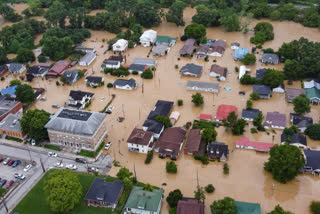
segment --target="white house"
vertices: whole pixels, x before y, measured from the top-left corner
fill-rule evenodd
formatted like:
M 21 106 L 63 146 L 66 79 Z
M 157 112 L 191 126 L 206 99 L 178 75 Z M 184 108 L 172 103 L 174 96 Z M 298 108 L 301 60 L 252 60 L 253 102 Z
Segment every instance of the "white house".
M 68 107 L 79 109 L 81 110 L 85 108 L 87 104 L 88 103 L 90 102 L 94 95 L 94 93 L 87 92 L 81 91 L 77 91 L 71 90 L 69 94 L 69 102 Z
M 132 78 L 128 80 L 124 79 L 117 79 L 113 84 L 114 87 L 118 89 L 128 90 L 132 90 L 136 88 L 137 88 L 137 84 L 135 80 Z
M 118 69 L 122 66 L 121 65 L 120 61 L 110 60 L 104 60 L 103 65 L 102 63 L 101 68 L 102 72 L 105 68 Z
M 152 150 L 153 146 L 153 142 L 154 138 L 153 137 L 153 133 L 148 131 L 145 131 L 141 129 L 134 128 L 127 141 L 128 150 L 132 152 L 144 153 L 146 154 L 147 152 Z
M 282 84 L 277 87 L 272 89 L 273 92 L 284 93 L 285 92 L 285 88 L 284 84 Z
M 142 34 L 140 38 L 140 42 L 142 46 L 147 47 L 155 43 L 157 38 L 157 32 L 153 30 L 148 30 L 146 31 Z
M 96 53 L 92 52 L 89 52 L 87 53 L 80 59 L 79 64 L 81 66 L 88 66 L 94 61 L 96 57 Z
M 128 46 L 128 41 L 123 39 L 119 39 L 112 47 L 113 47 L 113 52 L 123 52 L 127 50 Z
M 234 50 L 238 49 L 240 47 L 240 43 L 234 42 L 235 43 L 231 43 L 231 49 Z
M 245 67 L 246 66 L 241 65 L 239 71 L 239 77 L 238 75 L 239 81 L 243 76 L 244 75 L 248 72 L 250 72 L 250 69 Z

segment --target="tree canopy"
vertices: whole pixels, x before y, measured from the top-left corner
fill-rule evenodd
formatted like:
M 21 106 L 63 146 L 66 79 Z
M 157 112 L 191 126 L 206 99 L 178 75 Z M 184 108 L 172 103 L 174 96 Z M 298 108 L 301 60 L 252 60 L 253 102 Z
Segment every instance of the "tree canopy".
M 166 200 L 170 207 L 177 207 L 177 204 L 180 199 L 182 199 L 183 196 L 180 190 L 178 189 L 176 189 L 170 192 L 169 193 L 166 199 Z
M 296 177 L 305 163 L 305 160 L 301 152 L 298 147 L 290 145 L 285 144 L 283 145 L 276 145 L 270 149 L 269 153 L 270 155 L 268 162 L 265 163 L 264 167 L 266 171 L 271 172 L 274 179 L 282 183 L 286 183 Z
M 199 186 L 199 184 L 194 192 L 194 197 L 198 202 L 202 202 L 204 203 L 206 197 L 205 195 L 204 188 Z
M 22 84 L 24 85 L 19 85 L 16 89 L 15 95 L 17 100 L 22 102 L 23 103 L 30 104 L 34 101 L 35 97 L 33 89 L 30 85 L 26 84 Z
M 169 7 L 169 10 L 167 14 L 166 13 L 166 18 L 168 22 L 172 22 L 176 24 L 178 26 L 184 26 L 185 24 L 184 20 L 183 19 L 183 11 L 186 6 L 186 5 L 183 1 L 177 0 Z
M 266 213 L 269 214 L 293 214 L 293 213 L 289 211 L 285 211 L 280 205 L 277 205 L 273 211 Z
M 294 106 L 294 111 L 299 114 L 302 114 L 309 113 L 311 109 L 310 105 L 310 101 L 306 96 L 305 94 L 302 94 L 298 96 L 292 100 L 292 102 Z
M 308 126 L 304 133 L 310 137 L 311 139 L 316 140 L 320 140 L 320 124 L 313 124 L 309 126 Z
M 203 140 L 207 143 L 214 142 L 216 139 L 217 133 L 215 129 L 213 128 L 207 128 L 203 129 L 201 134 L 202 138 L 202 140 Z
M 250 38 L 250 42 L 257 45 L 264 45 L 262 44 L 266 41 L 272 40 L 274 39 L 274 35 L 273 28 L 272 24 L 271 24 L 267 22 L 261 22 L 257 24 L 254 29 L 255 35 L 255 36 Z
M 253 54 L 246 54 L 243 60 L 242 59 L 243 64 L 248 65 L 252 65 L 256 63 L 256 56 Z
M 238 120 L 238 118 L 235 112 L 230 112 L 228 116 L 224 121 L 223 119 L 223 125 L 228 128 L 231 128 L 233 135 L 240 135 L 244 133 L 245 131 L 245 127 L 246 123 L 245 120 L 241 119 Z
M 263 79 L 262 77 L 262 82 L 263 84 L 271 87 L 272 88 L 273 88 L 277 87 L 283 83 L 284 77 L 283 73 L 277 70 L 271 69 L 267 69 L 267 70 L 264 74 Z
M 32 62 L 35 61 L 35 56 L 32 50 L 30 49 L 24 48 L 20 48 L 17 53 L 16 61 L 22 63 Z
M 46 193 L 47 201 L 52 212 L 59 213 L 66 213 L 72 211 L 75 207 L 82 199 L 83 196 L 82 191 L 82 187 L 76 175 L 72 172 L 68 170 L 58 170 L 50 173 L 45 181 L 44 186 L 44 192 Z
M 3 3 L 1 4 L 0 5 L 0 14 L 7 20 L 13 22 L 17 22 L 21 20 L 22 20 L 22 16 L 16 13 L 15 13 L 14 9 L 4 3 Z
M 192 97 L 192 101 L 195 105 L 196 106 L 200 106 L 204 104 L 204 100 L 203 96 L 199 93 L 195 93 L 197 94 L 193 94 Z
M 237 212 L 237 207 L 233 199 L 229 197 L 225 197 L 224 199 L 214 201 L 210 206 L 211 212 L 211 214 L 236 214 Z
M 192 38 L 198 41 L 199 42 L 205 38 L 206 38 L 206 28 L 201 24 L 194 23 L 189 25 L 184 29 L 184 35 L 188 38 Z

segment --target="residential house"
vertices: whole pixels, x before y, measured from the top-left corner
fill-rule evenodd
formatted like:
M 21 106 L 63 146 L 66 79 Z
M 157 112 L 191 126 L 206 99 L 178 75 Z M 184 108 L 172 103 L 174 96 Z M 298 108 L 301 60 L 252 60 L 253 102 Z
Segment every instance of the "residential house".
M 86 202 L 88 206 L 99 207 L 115 209 L 119 201 L 121 195 L 124 189 L 124 183 L 121 181 L 106 182 L 104 178 L 95 178 L 95 179 L 91 185 L 85 197 Z
M 241 65 L 239 69 L 239 73 L 238 77 L 239 81 L 247 72 L 250 72 L 250 69 L 245 67 L 244 65 Z
M 240 47 L 240 43 L 234 42 L 235 43 L 231 43 L 231 49 L 234 50 L 238 49 Z
M 211 45 L 212 48 L 214 48 L 218 47 L 223 49 L 224 50 L 225 50 L 226 42 L 225 40 L 218 39 L 214 41 Z
M 78 51 L 86 53 L 92 52 L 96 52 L 94 48 L 88 48 L 81 45 L 83 44 L 78 44 L 74 49 L 74 51 Z
M 320 90 L 320 84 L 318 80 L 314 79 L 313 79 L 309 81 L 305 81 L 304 84 L 304 88 L 307 89 L 315 88 L 319 90 Z
M 255 203 L 243 202 L 238 201 L 234 201 L 234 204 L 235 202 L 237 209 L 237 213 L 235 214 L 261 214 L 261 208 L 260 204 Z
M 1 95 L 5 95 L 13 98 L 16 98 L 16 93 L 15 95 L 16 89 L 18 86 L 19 85 L 12 85 L 14 86 L 9 86 L 6 88 L 1 89 Z
M 241 137 L 240 139 L 235 141 L 236 148 L 246 149 L 255 150 L 257 152 L 263 152 L 268 153 L 271 148 L 277 144 L 274 144 L 270 143 L 258 142 L 250 141 L 249 139 L 245 137 Z
M 148 67 L 149 69 L 149 66 L 138 64 L 131 64 L 128 69 L 128 70 L 131 74 L 133 71 L 137 71 L 140 76 Z
M 271 88 L 268 86 L 264 85 L 254 84 L 253 87 L 253 92 L 257 93 L 258 95 L 259 93 L 259 97 L 263 99 L 269 99 L 271 94 Z
M 114 88 L 126 90 L 132 90 L 137 88 L 137 84 L 135 80 L 136 79 L 130 78 L 129 80 L 123 79 L 117 79 L 113 84 Z
M 96 53 L 94 52 L 89 52 L 87 53 L 80 59 L 79 64 L 81 66 L 88 66 L 94 61 L 96 57 Z
M 197 58 L 204 59 L 207 55 L 209 51 L 210 47 L 208 44 L 201 44 L 201 46 L 200 44 L 196 50 L 196 54 Z
M 184 46 L 181 48 L 179 52 L 180 56 L 192 55 L 194 51 L 195 47 L 196 48 L 195 46 L 196 40 L 192 39 L 187 39 L 185 42 Z
M 264 75 L 267 71 L 267 69 L 265 68 L 261 69 L 256 70 L 256 79 L 259 80 L 263 79 Z
M 104 113 L 91 112 L 87 111 L 62 108 L 55 114 L 45 126 L 48 132 L 49 139 L 51 144 L 60 146 L 74 152 L 78 152 L 83 149 L 90 151 L 95 151 L 101 143 L 102 143 L 106 136 L 106 114 Z
M 22 106 L 21 102 L 15 101 L 15 99 L 7 96 L 0 95 L 0 121 L 2 121 L 7 115 L 11 113 L 11 114 L 15 114 L 17 113 L 22 114 Z
M 11 64 L 7 64 L 9 71 L 13 74 L 19 74 L 23 73 L 26 69 L 25 65 L 20 63 L 9 63 Z
M 154 140 L 153 135 L 153 133 L 148 131 L 143 131 L 145 130 L 141 129 L 134 128 L 127 141 L 128 149 L 128 150 L 132 152 L 145 153 L 145 154 L 152 150 L 154 145 L 153 140 Z
M 73 84 L 80 78 L 79 74 L 79 70 L 77 69 L 75 70 L 68 70 L 64 71 L 63 77 L 64 76 L 68 84 L 72 85 Z
M 37 65 L 36 66 L 32 66 L 27 69 L 26 76 L 28 80 L 29 81 L 33 81 L 31 80 L 35 77 L 43 77 L 48 73 L 49 69 L 49 67 L 44 67 Z
M 157 61 L 153 59 L 141 58 L 135 58 L 133 62 L 133 64 L 138 64 L 152 67 L 156 66 L 157 62 Z
M 221 81 L 225 81 L 227 76 L 228 71 L 226 67 L 222 67 L 216 64 L 213 64 L 211 67 L 209 76 L 212 77 L 216 77 Z
M 104 60 L 101 66 L 101 71 L 105 71 L 103 70 L 107 68 L 112 69 L 118 69 L 122 66 L 121 65 L 120 61 L 110 60 Z
M 174 46 L 176 42 L 176 38 L 174 38 L 167 36 L 157 36 L 156 40 L 156 44 L 157 46 L 163 44 L 169 47 L 170 47 Z
M 114 61 L 118 61 L 123 65 L 126 61 L 126 56 L 118 55 L 114 55 L 116 56 L 111 56 L 107 59 L 110 60 Z
M 143 47 L 147 47 L 154 44 L 156 42 L 157 36 L 157 32 L 153 30 L 146 30 L 140 37 L 140 42 Z
M 180 113 L 176 111 L 173 111 L 170 115 L 169 117 L 171 125 L 174 125 L 179 118 L 180 117 Z
M 9 70 L 8 71 L 8 66 L 6 65 L 1 65 L 0 68 L 0 76 L 4 76 Z
M 244 59 L 245 55 L 247 55 L 249 51 L 247 48 L 240 48 L 236 49 L 236 50 L 234 54 L 234 60 L 238 61 L 242 61 Z
M 221 121 L 227 119 L 227 118 L 231 112 L 234 112 L 236 116 L 237 114 L 237 107 L 232 105 L 228 105 L 222 104 L 220 105 L 219 105 L 217 110 L 216 117 L 215 116 L 216 120 L 217 121 Z
M 286 118 L 285 114 L 282 114 L 278 112 L 267 112 L 266 120 L 264 124 L 264 128 L 269 129 L 270 127 L 273 128 L 280 129 L 284 129 L 286 126 Z
M 282 84 L 277 87 L 272 89 L 273 92 L 284 93 L 285 92 L 285 88 L 284 84 Z
M 177 206 L 177 214 L 204 214 L 205 206 L 203 202 L 199 202 L 199 201 L 193 198 L 183 198 L 179 200 Z
M 90 103 L 94 96 L 94 93 L 81 91 L 80 90 L 74 91 L 76 90 L 71 90 L 69 94 L 68 107 L 77 109 L 81 110 L 83 109 Z
M 35 99 L 39 99 L 41 95 L 45 92 L 45 89 L 43 88 L 38 88 L 34 94 Z
M 320 151 L 305 149 L 303 152 L 306 162 L 303 168 L 303 171 L 310 172 L 314 175 L 317 173 L 318 173 L 320 177 Z
M 208 82 L 194 81 L 188 81 L 186 87 L 187 90 L 200 91 L 205 92 L 218 93 L 219 91 L 219 84 L 217 83 Z
M 244 109 L 242 111 L 242 119 L 246 120 L 247 121 L 252 121 L 256 118 L 258 117 L 259 113 L 260 113 L 262 112 L 258 109 L 248 108 Z
M 199 129 L 191 129 L 189 132 L 184 149 L 184 153 L 189 155 L 193 155 L 198 153 L 200 150 L 202 136 L 201 138 L 201 130 Z
M 208 52 L 207 54 L 208 56 L 217 57 L 222 57 L 222 55 L 224 50 L 225 49 L 219 46 L 214 46 L 216 47 L 211 47 Z
M 192 63 L 189 63 L 187 64 L 181 68 L 180 73 L 185 76 L 200 77 L 202 72 L 203 67 L 201 66 L 196 65 Z
M 320 104 L 320 90 L 315 87 L 313 88 L 305 88 L 306 93 L 306 97 L 309 99 L 312 104 L 318 104 L 316 105 Z
M 119 39 L 117 42 L 112 45 L 113 51 L 113 52 L 117 53 L 121 53 L 127 50 L 128 46 L 128 41 L 124 39 Z
M 212 115 L 206 114 L 200 114 L 199 119 L 201 120 L 212 121 Z
M 91 87 L 96 87 L 101 86 L 104 82 L 104 78 L 100 76 L 87 76 L 85 80 L 86 84 Z
M 169 101 L 158 100 L 155 106 L 151 112 L 149 114 L 142 127 L 144 131 L 148 131 L 152 132 L 155 139 L 158 139 L 163 131 L 164 130 L 164 126 L 163 124 L 156 121 L 155 119 L 157 116 L 161 116 L 164 117 L 168 116 L 171 111 L 172 108 L 174 103 Z
M 210 160 L 211 159 L 216 159 L 223 162 L 227 161 L 227 160 L 229 153 L 228 145 L 224 144 L 226 143 L 216 142 L 212 142 L 207 145 L 207 154 Z
M 287 102 L 291 103 L 293 99 L 300 95 L 301 94 L 306 94 L 305 89 L 291 88 L 287 88 L 285 89 L 285 93 L 287 101 Z
M 67 69 L 69 66 L 70 65 L 69 62 L 61 60 L 61 61 L 56 62 L 53 67 L 52 66 L 47 74 L 48 77 L 57 77 L 62 75 L 65 69 Z
M 163 189 L 154 189 L 150 191 L 143 190 L 143 187 L 133 186 L 127 201 L 124 207 L 123 214 L 160 214 L 161 206 L 163 195 Z
M 303 135 L 298 133 L 294 133 L 293 135 L 289 136 L 284 133 L 282 133 L 281 136 L 281 144 L 283 144 L 287 143 L 294 146 L 301 148 L 307 148 L 307 141 L 306 136 Z
M 39 63 L 36 65 L 42 67 L 46 68 L 50 68 L 51 66 L 51 64 L 49 63 Z
M 19 113 L 14 114 L 10 113 L 0 122 L 0 135 L 5 135 L 13 137 L 22 139 L 24 138 L 24 134 L 21 128 L 20 121 L 22 117 L 23 116 Z
M 169 53 L 170 49 L 169 46 L 168 46 L 165 44 L 158 44 L 160 45 L 156 45 L 152 47 L 152 52 L 154 56 L 158 57 L 163 56 Z
M 279 56 L 277 54 L 269 53 L 264 53 L 262 56 L 262 60 L 261 58 L 262 63 L 269 64 L 279 64 Z
M 310 117 L 306 117 L 298 115 L 299 114 L 290 113 L 290 120 L 291 124 L 296 126 L 300 132 L 304 132 L 308 126 L 312 125 L 313 123 L 313 119 Z
M 166 129 L 165 129 L 160 137 L 157 142 L 155 147 L 155 151 L 158 152 L 160 157 L 169 157 L 173 160 L 177 159 L 179 155 L 183 145 L 186 133 L 186 130 L 182 128 L 178 127 L 171 127 Z

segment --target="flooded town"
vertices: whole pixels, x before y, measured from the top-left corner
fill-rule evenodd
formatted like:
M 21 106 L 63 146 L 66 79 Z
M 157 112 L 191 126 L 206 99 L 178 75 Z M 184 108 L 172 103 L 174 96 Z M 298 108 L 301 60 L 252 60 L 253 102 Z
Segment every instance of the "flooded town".
M 220 212 L 215 210 L 214 202 L 229 197 L 238 205 L 238 211 L 229 213 L 270 213 L 278 204 L 284 210 L 297 214 L 309 214 L 320 213 L 312 210 L 309 204 L 320 199 L 320 141 L 306 132 L 296 132 L 305 137 L 306 144 L 302 146 L 291 145 L 283 138 L 284 128 L 289 129 L 294 124 L 290 113 L 298 113 L 293 102 L 288 102 L 287 89 L 303 89 L 308 98 L 307 84 L 313 81 L 316 86 L 320 85 L 319 78 L 283 79 L 283 93 L 271 89 L 268 99 L 252 99 L 252 94 L 255 84 L 241 84 L 240 80 L 241 66 L 246 74 L 256 79 L 256 71 L 266 68 L 286 73 L 284 60 L 274 64 L 263 63 L 264 50 L 271 48 L 276 52 L 285 43 L 304 38 L 315 43 L 320 42 L 319 29 L 304 26 L 300 23 L 284 20 L 274 20 L 264 17 L 257 19 L 253 18 L 248 27 L 249 31 L 245 33 L 240 31 L 227 32 L 223 26 L 206 27 L 207 46 L 212 41 L 225 41 L 221 56 L 207 56 L 205 60 L 198 55 L 200 45 L 196 45 L 190 56 L 182 56 L 181 51 L 190 38 L 183 40 L 186 27 L 194 23 L 193 18 L 197 12 L 197 7 L 187 6 L 183 11 L 183 20 L 186 26 L 179 26 L 162 18 L 162 23 L 158 26 L 143 29 L 143 33 L 149 30 L 156 32 L 156 37 L 163 36 L 174 39 L 175 44 L 167 47 L 165 56 L 155 56 L 154 45 L 135 44 L 133 48 L 126 48 L 118 54 L 109 49 L 108 43 L 118 35 L 107 31 L 88 29 L 91 35 L 80 44 L 82 48 L 94 50 L 95 56 L 88 64 L 69 66 L 74 60 L 69 56 L 62 61 L 50 59 L 45 60 L 49 67 L 46 76 L 35 76 L 28 82 L 28 70 L 41 64 L 38 57 L 42 52 L 41 40 L 45 33 L 37 34 L 34 38 L 35 49 L 31 49 L 36 59 L 28 64 L 22 73 L 7 72 L 3 75 L 0 84 L 1 93 L 0 100 L 9 99 L 2 90 L 12 86 L 12 80 L 19 80 L 19 85 L 28 84 L 36 91 L 44 89 L 34 101 L 27 104 L 23 103 L 19 114 L 26 115 L 28 111 L 43 110 L 49 113 L 50 117 L 45 126 L 36 130 L 45 129 L 48 135 L 33 146 L 32 133 L 36 131 L 20 131 L 23 135 L 12 135 L 2 127 L 6 119 L 0 116 L 1 146 L 8 145 L 8 150 L 1 148 L 0 155 L 1 162 L 6 160 L 31 159 L 34 155 L 32 173 L 39 177 L 22 179 L 11 179 L 2 167 L 9 167 L 0 165 L 0 180 L 15 180 L 14 188 L 7 187 L 2 198 L 0 190 L 0 213 L 147 213 L 147 209 L 139 207 L 139 195 L 142 191 L 133 183 L 132 191 L 127 193 L 126 180 L 116 180 L 120 169 L 127 168 L 138 183 L 158 187 L 150 192 L 142 189 L 153 197 L 159 189 L 162 195 L 157 209 L 148 212 L 166 214 L 184 214 L 225 213 L 222 206 Z M 33 210 L 29 205 L 28 195 L 40 190 L 37 182 L 43 186 L 43 178 L 48 178 L 58 171 L 63 160 L 68 172 L 72 171 L 73 164 L 79 173 L 79 181 L 92 168 L 99 168 L 99 172 L 89 174 L 94 177 L 86 187 L 73 211 L 51 210 L 44 212 L 51 205 L 41 205 Z M 264 166 L 271 158 L 271 149 L 288 144 L 299 151 L 306 160 L 293 178 L 283 182 L 275 178 L 270 170 L 265 170 Z M 188 122 L 194 125 L 194 121 L 206 121 L 216 133 L 213 142 L 204 142 L 204 137 L 199 135 L 199 142 L 207 150 L 212 143 L 222 143 L 227 146 L 226 160 L 222 160 L 221 156 L 210 158 L 208 150 L 200 154 L 209 157 L 208 164 L 202 164 L 193 153 L 188 153 L 187 148 L 191 131 L 196 127 L 187 127 Z M 171 105 L 165 116 L 179 112 L 171 127 L 166 127 L 165 122 L 160 133 L 152 130 L 146 123 L 149 119 L 157 123 L 154 118 L 150 119 L 152 113 L 157 114 L 157 104 Z M 275 39 L 264 42 L 263 48 L 259 48 L 249 40 L 255 35 L 254 27 L 261 22 L 271 23 Z M 126 61 L 120 66 L 129 69 L 129 75 L 114 76 L 103 72 L 102 65 L 113 56 L 120 56 Z M 101 181 L 106 185 L 117 184 L 121 191 L 112 186 L 117 201 L 110 205 L 90 199 L 90 195 L 107 194 L 95 187 Z M 218 120 L 219 111 L 225 112 L 231 105 L 239 119 L 245 120 L 244 132 L 236 136 L 226 124 L 231 111 Z M 133 129 L 144 137 L 151 132 L 152 143 L 146 146 L 148 151 L 142 151 L 130 148 Z M 75 110 L 70 103 L 71 91 L 89 92 L 90 103 Z M 138 59 L 143 59 L 155 65 L 143 67 L 142 73 L 149 69 L 154 76 L 150 80 L 130 72 L 130 68 Z M 251 120 L 246 120 L 243 115 L 245 109 L 258 109 L 263 115 L 263 132 Z M 84 75 L 71 84 L 63 83 L 60 76 L 68 70 L 85 70 Z M 245 48 L 257 58 L 255 62 L 244 66 L 243 61 L 233 59 L 240 48 Z M 313 119 L 313 125 L 319 124 L 320 116 L 319 106 L 310 99 L 310 110 L 303 113 L 303 117 Z M 283 127 L 273 126 L 266 122 L 267 114 L 277 112 L 285 116 Z M 177 204 L 174 212 L 167 200 L 170 192 L 177 189 L 184 195 Z M 176 136 L 167 136 L 179 129 L 183 131 L 182 142 L 177 151 L 169 146 L 165 148 L 167 141 L 177 142 Z M 188 88 L 188 84 L 201 82 L 219 87 L 216 92 Z M 211 183 L 215 189 L 213 193 L 205 192 L 205 200 L 195 199 L 195 192 L 198 187 L 205 187 Z M 183 75 L 182 67 L 193 64 L 202 68 L 199 75 Z M 240 211 L 238 202 L 243 202 L 258 205 L 259 212 Z M 126 91 L 116 85 L 117 79 L 134 80 L 135 86 Z M 212 75 L 213 64 L 225 68 L 224 80 Z M 312 158 L 318 168 L 310 170 L 300 170 L 310 166 L 306 151 L 317 151 Z M 53 65 L 58 62 L 67 64 L 61 73 L 52 78 Z M 267 145 L 268 150 L 260 151 L 256 147 L 244 146 L 240 142 L 246 140 L 250 143 Z M 29 5 L 24 2 L 11 7 L 20 15 Z M 177 173 L 168 173 L 167 165 L 171 158 L 177 167 Z M 203 104 L 195 105 L 192 96 L 198 92 L 203 96 Z M 100 77 L 104 84 L 91 87 L 90 77 Z M 14 24 L 1 16 L 0 23 L 1 30 Z M 180 201 L 195 200 L 197 205 L 189 205 L 194 211 L 182 211 L 188 206 Z M 33 122 L 21 117 L 17 120 L 24 128 Z M 81 157 L 81 146 L 86 151 L 94 151 L 94 156 Z M 14 62 L 18 54 L 7 52 L 8 61 Z M 18 87 L 9 102 L 18 102 Z M 93 16 L 106 10 L 94 9 L 87 14 Z M 146 165 L 146 157 L 152 149 L 152 161 Z M 34 16 L 30 18 L 39 21 L 47 21 L 43 16 Z M 80 162 L 74 163 L 74 159 L 83 160 L 89 167 Z M 50 144 L 62 150 L 50 150 Z M 10 148 L 15 148 L 17 153 L 10 154 Z M 16 157 L 21 151 L 26 158 Z M 94 210 L 78 211 L 93 206 Z M 252 107 L 248 108 L 248 100 L 252 101 Z M 117 203 L 124 203 L 119 211 Z M 15 142 L 16 138 L 20 139 L 26 143 Z M 138 199 L 137 209 L 132 204 Z M 121 27 L 121 31 L 124 32 L 129 28 Z M 223 170 L 227 163 L 228 173 Z M 21 168 L 22 173 L 26 174 L 25 168 Z M 235 42 L 239 47 L 233 49 Z M 101 148 L 96 155 L 102 141 Z M 178 155 L 173 157 L 175 151 Z

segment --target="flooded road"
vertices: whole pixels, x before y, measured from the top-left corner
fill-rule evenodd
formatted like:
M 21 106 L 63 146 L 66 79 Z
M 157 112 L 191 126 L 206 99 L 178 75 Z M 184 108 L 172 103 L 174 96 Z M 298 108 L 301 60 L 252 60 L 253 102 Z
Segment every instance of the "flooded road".
M 158 62 L 153 80 L 143 80 L 138 76 L 131 75 L 127 77 L 137 79 L 138 89 L 131 91 L 112 89 L 106 87 L 107 83 L 112 83 L 118 78 L 100 73 L 100 67 L 102 61 L 112 55 L 111 51 L 104 54 L 107 47 L 103 40 L 111 39 L 116 35 L 105 32 L 91 30 L 92 37 L 85 42 L 85 46 L 95 48 L 98 56 L 89 69 L 89 75 L 103 76 L 105 80 L 105 86 L 94 89 L 86 86 L 83 78 L 71 86 L 56 86 L 56 79 L 48 80 L 36 79 L 31 83 L 34 88 L 42 87 L 46 89 L 45 96 L 47 101 L 37 101 L 32 108 L 44 109 L 52 114 L 58 110 L 51 108 L 52 104 L 64 105 L 67 101 L 70 90 L 81 90 L 95 93 L 92 105 L 87 108 L 92 111 L 101 111 L 111 98 L 112 93 L 117 96 L 111 105 L 116 107 L 114 111 L 109 117 L 107 128 L 112 145 L 109 154 L 122 165 L 132 170 L 135 164 L 137 177 L 140 181 L 163 187 L 165 191 L 165 197 L 173 189 L 179 188 L 185 197 L 192 197 L 197 184 L 197 171 L 200 185 L 205 186 L 210 183 L 214 185 L 216 189 L 215 193 L 206 195 L 206 213 L 210 213 L 210 205 L 212 201 L 227 196 L 233 197 L 235 200 L 260 203 L 263 214 L 271 211 L 277 204 L 298 214 L 307 214 L 310 201 L 320 198 L 320 180 L 309 175 L 300 175 L 293 181 L 285 185 L 279 183 L 273 180 L 271 176 L 263 170 L 263 164 L 268 158 L 268 154 L 258 154 L 253 151 L 237 150 L 233 151 L 229 157 L 230 175 L 223 175 L 222 163 L 212 162 L 205 167 L 191 157 L 182 154 L 177 161 L 178 169 L 178 175 L 167 174 L 165 170 L 166 160 L 159 159 L 156 154 L 149 165 L 144 164 L 145 155 L 127 152 L 126 141 L 133 128 L 141 126 L 157 100 L 161 99 L 175 102 L 173 111 L 179 111 L 181 115 L 176 125 L 181 127 L 187 122 L 198 118 L 200 113 L 210 114 L 215 116 L 218 105 L 223 104 L 236 105 L 240 114 L 245 106 L 253 87 L 240 85 L 234 68 L 242 64 L 233 60 L 233 52 L 230 48 L 231 42 L 239 42 L 241 46 L 251 49 L 252 45 L 249 40 L 253 33 L 244 34 L 240 32 L 226 33 L 222 27 L 207 28 L 207 39 L 223 39 L 227 41 L 226 50 L 221 58 L 210 57 L 208 63 L 202 60 L 182 58 L 178 60 L 180 48 L 184 45 L 179 39 L 167 56 L 156 58 Z M 191 101 L 191 95 L 195 93 L 185 89 L 186 83 L 190 79 L 203 81 L 218 82 L 215 78 L 209 78 L 209 70 L 215 58 L 218 65 L 228 68 L 229 73 L 225 82 L 220 82 L 220 90 L 219 94 L 202 93 L 205 99 L 205 104 L 201 107 L 194 107 Z M 319 41 L 319 30 L 304 27 L 299 24 L 291 22 L 272 22 L 275 32 L 275 40 L 265 43 L 264 48 L 270 47 L 276 49 L 284 42 L 288 42 L 294 39 L 298 39 L 302 36 L 314 41 Z M 287 115 L 287 123 L 289 127 L 289 112 L 293 112 L 293 105 L 286 102 L 285 94 L 273 93 L 271 100 L 264 100 L 254 101 L 254 108 L 261 109 L 265 116 L 268 111 L 278 111 Z M 186 78 L 180 76 L 179 69 L 175 69 L 176 64 L 180 67 L 190 62 L 203 66 L 203 72 L 201 78 Z M 267 133 L 251 134 L 249 125 L 244 135 L 252 140 L 279 144 L 281 131 Z M 163 22 L 159 27 L 153 28 L 159 34 L 178 38 L 183 35 L 184 27 L 177 27 L 172 23 Z M 217 141 L 228 143 L 230 151 L 234 149 L 234 141 L 240 138 L 225 131 L 224 126 L 216 129 L 218 133 Z M 146 58 L 151 48 L 137 47 L 125 53 L 129 65 L 135 57 Z M 320 115 L 318 106 L 312 106 L 311 112 L 307 115 L 312 117 L 316 123 Z M 196 9 L 187 8 L 184 15 L 186 24 L 191 23 L 191 18 Z M 251 75 L 255 76 L 255 69 L 265 67 L 257 61 L 256 65 L 247 67 L 251 69 Z M 308 140 L 308 145 L 319 149 L 320 142 Z M 8 75 L 5 81 L 0 83 L 2 87 L 6 86 L 13 77 Z M 163 200 L 162 213 L 167 214 L 167 203 Z M 176 104 L 177 99 L 183 99 L 184 103 L 180 108 Z M 113 167 L 110 175 L 115 175 L 119 168 Z M 120 116 L 126 118 L 121 124 L 116 120 Z M 295 82 L 291 87 L 301 87 L 300 82 Z M 239 91 L 245 91 L 247 95 L 241 96 L 237 95 Z M 277 68 L 281 70 L 283 65 L 267 67 Z M 252 26 L 261 21 L 253 20 Z M 232 91 L 226 91 L 224 87 L 230 87 Z M 142 93 L 142 83 L 145 87 Z M 42 38 L 39 36 L 36 43 Z M 161 186 L 164 182 L 167 186 Z M 257 55 L 258 60 L 261 55 Z

